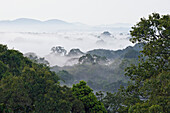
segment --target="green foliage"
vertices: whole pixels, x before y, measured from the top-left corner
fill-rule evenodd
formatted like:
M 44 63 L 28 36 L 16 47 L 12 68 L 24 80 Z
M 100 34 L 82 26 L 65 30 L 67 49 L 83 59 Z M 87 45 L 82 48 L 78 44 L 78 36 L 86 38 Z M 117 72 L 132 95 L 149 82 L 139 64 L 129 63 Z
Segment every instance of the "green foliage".
M 163 110 L 161 106 L 157 105 L 152 105 L 149 109 L 149 113 L 163 113 Z
M 139 58 L 137 57 L 141 54 L 139 52 L 133 49 L 129 50 L 126 54 L 125 52 L 124 58 Z
M 114 94 L 107 92 L 106 95 L 102 100 L 102 101 L 104 104 L 105 108 L 106 108 L 108 113 L 115 113 L 119 111 L 117 110 L 121 107 L 121 103 L 123 98 L 119 93 L 112 93 Z
M 130 46 L 127 47 L 127 48 L 120 50 L 113 51 L 113 50 L 98 49 L 93 50 L 86 52 L 91 55 L 95 55 L 99 56 L 104 57 L 107 59 L 113 59 L 128 58 L 134 58 L 138 59 L 138 55 L 140 54 L 139 51 L 141 51 L 143 48 L 143 44 L 136 44 L 136 45 L 132 47 Z
M 136 59 L 130 58 L 132 59 L 116 59 L 109 65 L 104 65 L 94 64 L 96 65 L 90 64 L 80 64 L 72 66 L 58 67 L 52 67 L 52 69 L 51 70 L 56 72 L 63 81 L 64 79 L 64 83 L 62 81 L 61 84 L 63 84 L 70 85 L 78 83 L 81 80 L 83 80 L 87 82 L 87 86 L 88 84 L 93 90 L 98 91 L 106 91 L 115 92 L 119 89 L 121 85 L 126 86 L 127 86 L 127 82 L 129 79 L 129 78 L 124 76 L 124 69 L 132 63 L 138 64 L 136 63 L 138 63 Z M 62 71 L 59 71 L 60 70 Z
M 44 113 L 50 112 L 50 113 L 54 112 L 55 113 L 70 113 L 68 112 L 77 113 L 85 113 L 85 106 L 87 110 L 88 108 L 86 107 L 91 107 L 88 112 L 105 112 L 104 106 L 101 102 L 97 101 L 97 99 L 93 93 L 91 88 L 86 86 L 86 82 L 84 85 L 83 83 L 85 89 L 85 93 L 82 98 L 78 98 L 78 96 L 75 96 L 75 92 L 73 92 L 71 88 L 69 88 L 66 86 L 60 86 L 59 80 L 60 80 L 58 76 L 54 73 L 56 72 L 51 72 L 49 67 L 43 64 L 37 64 L 31 61 L 27 58 L 23 56 L 20 52 L 13 50 L 8 50 L 6 46 L 0 45 L 0 86 L 0 112 L 6 112 L 4 113 L 13 112 L 20 113 L 24 112 L 37 113 L 41 112 Z M 62 71 L 58 73 L 60 77 L 66 79 L 72 79 L 66 77 L 70 77 L 69 73 L 66 71 Z M 88 94 L 86 96 L 86 93 L 90 93 Z M 86 104 L 84 103 L 82 102 L 86 102 Z
M 2 77 L 5 76 L 7 75 L 5 75 L 8 69 L 8 68 L 1 60 L 0 63 L 0 81 Z
M 134 37 L 130 40 L 134 43 L 135 42 L 144 43 L 144 48 L 142 52 L 145 56 L 149 57 L 149 61 L 156 66 L 160 66 L 156 68 L 164 69 L 162 70 L 168 69 L 168 63 L 170 44 L 170 39 L 169 41 L 170 35 L 170 15 L 165 15 L 161 16 L 157 13 L 153 13 L 152 15 L 149 15 L 149 19 L 142 18 L 141 20 L 136 26 L 132 27 L 133 30 L 131 31 L 131 35 Z M 159 69 L 158 71 L 160 71 Z
M 103 101 L 106 108 L 113 108 L 111 109 L 107 109 L 109 113 L 110 112 L 116 108 L 117 103 L 119 103 L 118 110 L 115 112 L 126 113 L 169 113 L 169 109 L 170 89 L 169 90 L 170 82 L 170 56 L 169 58 L 170 50 L 170 15 L 164 15 L 160 16 L 159 14 L 155 13 L 154 12 L 151 16 L 150 14 L 148 19 L 142 18 L 140 22 L 135 25 L 130 32 L 131 32 L 132 38 L 129 40 L 135 43 L 139 43 L 143 45 L 143 49 L 139 58 L 139 64 L 134 64 L 127 68 L 126 71 L 125 75 L 131 79 L 131 81 L 126 88 L 122 88 L 121 86 L 120 90 L 116 93 L 112 94 L 107 94 Z M 125 67 L 123 66 L 126 65 L 126 60 L 122 65 L 121 67 Z M 119 99 L 120 101 L 116 103 L 115 100 L 116 100 Z M 117 98 L 116 95 L 121 95 Z M 111 106 L 112 105 L 114 107 L 109 107 L 109 105 Z M 121 97 L 121 99 L 118 98 Z
M 51 70 L 56 72 L 62 80 L 61 84 L 65 84 L 70 86 L 77 83 L 81 80 L 87 81 L 87 85 L 89 85 L 93 90 L 98 91 L 104 91 L 115 92 L 119 89 L 121 85 L 123 86 L 127 86 L 127 82 L 129 81 L 129 77 L 124 76 L 125 71 L 123 70 L 132 63 L 137 64 L 138 62 L 138 55 L 141 53 L 138 51 L 142 50 L 143 45 L 141 44 L 137 44 L 133 47 L 130 46 L 125 49 L 116 51 L 110 50 L 99 49 L 90 51 L 85 55 L 80 58 L 81 63 L 76 65 L 70 66 L 59 67 L 57 66 L 51 67 Z
M 145 102 L 146 103 L 137 103 L 129 108 L 128 113 L 163 113 L 163 108 L 159 105 L 153 105 L 150 107 L 149 103 Z
M 104 97 L 104 93 L 101 91 L 97 92 L 96 93 L 97 100 L 101 101 L 101 103 Z
M 57 74 L 62 81 L 61 80 L 61 84 L 63 82 L 68 84 L 66 85 L 72 85 L 74 81 L 74 76 L 67 72 L 68 71 L 63 70 L 61 72 L 60 70 Z
M 7 109 L 4 103 L 1 103 L 0 106 L 0 112 L 3 113 L 11 113 L 13 111 L 11 109 Z
M 7 51 L 7 46 L 5 45 L 0 44 L 0 54 Z
M 58 82 L 59 78 L 55 74 L 55 73 L 50 71 L 49 68 L 44 65 L 40 65 L 33 63 L 26 58 L 20 53 L 18 51 L 12 50 L 7 50 L 3 52 L 2 52 L 0 56 L 0 63 L 4 65 L 1 65 L 1 69 L 4 70 L 1 74 L 2 78 L 0 82 L 0 91 L 1 89 L 0 96 L 1 96 L 0 103 L 2 103 L 7 107 L 5 108 L 10 109 L 15 112 L 33 112 L 33 111 L 37 112 L 44 111 L 42 112 L 51 111 L 57 111 L 56 108 L 59 105 L 56 105 L 60 102 L 55 101 L 61 98 L 59 94 L 61 94 L 61 91 L 60 93 L 62 87 L 60 87 Z
M 72 90 L 73 91 L 73 95 L 74 95 L 80 100 L 83 102 L 85 110 L 86 113 L 97 113 L 101 112 L 102 113 L 106 113 L 106 111 L 103 104 L 99 101 L 98 101 L 96 97 L 92 91 L 93 91 L 90 87 L 85 84 L 87 83 L 83 81 L 79 81 L 81 82 L 75 85 L 73 85 Z
M 161 112 L 168 113 L 169 109 L 169 103 L 170 95 L 169 97 L 170 91 L 169 86 L 170 81 L 169 80 L 170 74 L 169 69 L 170 71 L 170 62 L 169 58 L 170 44 L 170 15 L 165 15 L 161 16 L 157 13 L 153 13 L 151 16 L 150 14 L 148 19 L 142 18 L 140 22 L 135 25 L 132 29 L 131 34 L 134 37 L 130 40 L 134 43 L 136 42 L 145 44 L 144 45 L 143 50 L 141 51 L 145 59 L 143 58 L 140 59 L 140 63 L 137 66 L 133 65 L 132 66 L 127 68 L 126 71 L 126 76 L 130 77 L 130 78 L 133 82 L 132 84 L 127 87 L 124 91 L 127 99 L 132 100 L 139 100 L 137 101 L 128 101 L 130 102 L 123 101 L 124 106 L 128 108 L 130 113 L 142 113 L 147 112 L 145 113 L 152 112 L 152 113 Z
M 82 64 L 97 64 L 106 63 L 107 60 L 106 57 L 102 57 L 97 55 L 93 55 L 87 54 L 79 58 L 79 63 Z
M 0 111 L 8 113 L 9 112 L 40 112 L 44 113 L 49 112 L 54 112 L 67 113 L 71 111 L 73 110 L 71 109 L 77 109 L 81 111 L 83 111 L 83 107 L 79 106 L 75 108 L 75 101 L 79 101 L 80 106 L 82 102 L 76 99 L 73 95 L 71 89 L 65 86 L 61 87 L 59 83 L 59 78 L 55 73 L 50 71 L 50 68 L 45 65 L 41 64 L 38 64 L 34 63 L 27 58 L 24 57 L 23 54 L 17 51 L 13 50 L 8 50 L 6 46 L 0 45 L 0 98 Z
M 36 63 L 42 64 L 49 65 L 49 63 L 46 59 L 45 61 L 45 58 L 40 58 L 34 53 L 27 53 L 23 55 L 28 58 L 32 61 Z
M 82 103 L 83 102 L 77 99 L 74 101 L 73 102 L 72 112 L 75 113 L 85 113 L 85 111 L 84 104 Z
M 142 104 L 140 103 L 136 103 L 136 104 L 130 107 L 128 111 L 128 113 L 148 113 L 148 104 L 146 103 Z M 156 112 L 151 112 L 154 113 Z

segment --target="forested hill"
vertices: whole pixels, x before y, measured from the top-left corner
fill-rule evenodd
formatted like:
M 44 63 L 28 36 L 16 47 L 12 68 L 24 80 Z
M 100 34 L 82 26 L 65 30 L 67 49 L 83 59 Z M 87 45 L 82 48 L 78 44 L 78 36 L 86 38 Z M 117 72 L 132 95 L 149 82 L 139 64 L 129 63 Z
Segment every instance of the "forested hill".
M 92 50 L 87 52 L 87 54 L 96 55 L 103 57 L 106 57 L 108 59 L 123 58 L 138 58 L 139 54 L 140 56 L 140 51 L 142 50 L 143 46 L 142 42 L 141 44 L 136 44 L 133 46 L 129 46 L 124 49 L 120 50 L 115 50 L 115 51 L 113 50 L 99 49 Z
M 98 49 L 90 51 L 86 53 L 78 59 L 78 64 L 77 64 L 70 66 L 65 66 L 61 67 L 57 66 L 50 67 L 52 71 L 56 72 L 63 81 L 60 83 L 70 86 L 77 83 L 81 80 L 83 80 L 87 82 L 87 83 L 93 90 L 98 91 L 102 91 L 117 92 L 121 85 L 123 86 L 127 86 L 129 79 L 128 77 L 124 76 L 126 67 L 130 66 L 130 64 L 138 64 L 138 56 L 139 56 L 143 46 L 142 44 L 136 44 L 136 45 L 132 47 L 130 46 L 122 50 L 118 50 L 114 51 L 112 50 Z
M 78 84 L 74 85 L 71 89 L 66 86 L 60 86 L 59 77 L 55 73 L 50 71 L 50 68 L 45 65 L 33 63 L 32 61 L 27 58 L 23 56 L 23 54 L 18 51 L 14 50 L 10 50 L 4 45 L 0 45 L 0 100 L 0 112 L 6 113 L 10 112 L 11 113 L 25 112 L 40 113 L 38 112 L 47 113 L 47 112 L 66 113 L 70 112 L 77 113 L 81 113 L 88 112 L 86 113 L 95 112 L 100 112 L 105 113 L 106 111 L 103 104 L 99 101 L 98 101 L 91 88 L 86 85 L 86 82 L 82 81 Z M 85 100 L 82 98 L 86 98 Z
M 143 18 L 134 26 L 130 32 L 132 38 L 129 40 L 133 43 L 143 43 L 143 49 L 140 56 L 139 63 L 130 65 L 125 70 L 126 62 L 120 64 L 120 70 L 122 67 L 125 71 L 125 76 L 129 78 L 130 82 L 128 83 L 126 87 L 121 86 L 119 90 L 113 93 L 107 92 L 105 94 L 101 91 L 97 92 L 95 96 L 92 89 L 88 86 L 85 81 L 81 81 L 70 88 L 64 85 L 61 86 L 59 81 L 61 77 L 68 77 L 62 75 L 69 74 L 67 71 L 61 71 L 58 77 L 54 72 L 50 71 L 49 67 L 43 64 L 38 64 L 34 62 L 23 56 L 23 54 L 18 51 L 14 50 L 10 50 L 4 45 L 0 45 L 0 112 L 5 113 L 51 113 L 107 113 L 105 112 L 112 113 L 169 113 L 170 87 L 170 27 L 170 15 L 160 15 L 157 13 L 153 13 L 147 18 Z M 78 66 L 79 70 L 84 69 L 83 66 L 89 66 L 89 64 L 79 64 L 82 66 Z M 93 71 L 97 71 L 92 67 L 100 65 L 90 64 Z M 84 58 L 90 57 L 88 58 L 94 59 L 90 55 L 86 55 Z M 77 73 L 76 71 L 72 71 L 73 73 Z M 118 69 L 117 73 L 121 72 Z M 98 69 L 102 69 L 100 66 Z M 87 73 L 90 70 L 86 70 Z M 70 69 L 66 67 L 64 68 Z

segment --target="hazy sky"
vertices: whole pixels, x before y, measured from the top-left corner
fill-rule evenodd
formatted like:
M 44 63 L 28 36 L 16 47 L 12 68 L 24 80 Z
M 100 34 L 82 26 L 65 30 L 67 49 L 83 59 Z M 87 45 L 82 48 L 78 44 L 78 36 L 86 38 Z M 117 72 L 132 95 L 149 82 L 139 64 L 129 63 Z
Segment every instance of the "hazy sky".
M 153 12 L 157 12 L 161 14 L 170 14 L 170 0 L 0 0 L 0 20 L 12 20 L 18 18 L 30 18 L 42 20 L 54 19 L 58 19 L 70 22 L 80 22 L 91 25 L 105 24 L 122 23 L 129 23 L 133 24 L 137 22 L 142 17 L 146 17 Z

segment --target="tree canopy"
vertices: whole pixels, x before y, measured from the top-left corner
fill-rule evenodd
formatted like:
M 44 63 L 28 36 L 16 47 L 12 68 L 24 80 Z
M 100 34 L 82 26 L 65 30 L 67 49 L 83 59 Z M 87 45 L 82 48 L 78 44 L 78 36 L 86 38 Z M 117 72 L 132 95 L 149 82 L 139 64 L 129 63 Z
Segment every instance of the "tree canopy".
M 143 49 L 139 57 L 139 64 L 132 64 L 131 66 L 127 67 L 125 71 L 125 75 L 130 78 L 129 86 L 125 87 L 120 87 L 119 91 L 115 93 L 111 94 L 112 93 L 107 93 L 105 97 L 102 100 L 108 113 L 116 113 L 114 112 L 123 113 L 169 113 L 170 87 L 170 55 L 170 14 L 161 16 L 157 13 L 152 13 L 147 19 L 142 17 L 140 21 L 135 25 L 130 32 L 132 37 L 130 40 L 133 43 L 137 43 L 143 45 Z
M 23 54 L 18 51 L 14 50 L 10 50 L 5 46 L 0 44 L 0 112 L 34 112 L 39 113 L 37 112 L 48 113 L 46 112 L 66 113 L 70 112 L 77 113 L 84 112 L 87 107 L 86 105 L 91 103 L 90 99 L 88 102 L 84 103 L 84 101 L 80 98 L 76 97 L 75 93 L 69 87 L 65 86 L 61 86 L 59 82 L 60 79 L 58 75 L 54 74 L 56 73 L 51 71 L 49 67 L 43 64 L 38 64 L 33 62 L 27 58 L 23 56 Z M 100 110 L 100 105 L 103 105 L 99 102 L 98 102 L 95 96 L 91 91 L 90 95 L 87 99 L 92 97 L 96 103 L 93 103 L 93 109 L 91 109 L 95 112 L 99 110 Z M 104 106 L 101 110 L 105 110 Z M 85 89 L 83 90 L 86 90 L 86 86 Z
M 170 97 L 170 56 L 170 15 L 162 15 L 162 16 L 157 13 L 152 13 L 147 19 L 142 17 L 140 21 L 135 25 L 130 32 L 132 37 L 130 40 L 133 43 L 139 43 L 143 45 L 143 50 L 141 51 L 139 63 L 131 66 L 126 69 L 125 75 L 130 78 L 129 86 L 125 87 L 121 87 L 118 92 L 112 94 L 107 92 L 105 97 L 102 96 L 105 95 L 101 92 L 96 93 L 98 97 L 98 99 L 94 94 L 92 89 L 88 86 L 87 86 L 85 81 L 81 81 L 77 84 L 74 84 L 72 88 L 65 86 L 60 86 L 60 78 L 69 80 L 71 75 L 66 71 L 61 71 L 58 76 L 54 72 L 50 71 L 49 67 L 43 64 L 38 64 L 34 62 L 23 56 L 23 54 L 18 51 L 14 50 L 10 50 L 4 45 L 0 45 L 0 112 L 40 112 L 44 113 L 49 112 L 66 113 L 70 112 L 75 113 L 107 113 L 105 112 L 113 113 L 117 112 L 122 113 L 169 113 Z M 127 66 L 126 59 L 120 66 L 124 69 Z M 132 51 L 128 54 L 136 52 Z M 135 55 L 130 57 L 136 57 Z M 129 56 L 127 53 L 127 57 Z
M 132 81 L 131 85 L 124 89 L 124 100 L 122 104 L 124 105 L 124 112 L 135 113 L 147 113 L 149 112 L 154 113 L 161 112 L 168 113 L 169 111 L 168 107 L 169 109 L 170 89 L 169 90 L 170 82 L 170 78 L 169 80 L 170 74 L 170 40 L 170 15 L 163 15 L 161 16 L 157 13 L 153 13 L 151 16 L 150 14 L 148 19 L 144 18 L 141 18 L 141 21 L 137 23 L 134 27 L 133 26 L 131 31 L 132 38 L 129 40 L 135 43 L 140 43 L 144 44 L 143 50 L 141 51 L 142 55 L 141 54 L 140 62 L 137 66 L 133 65 L 132 66 L 127 68 L 126 71 L 126 76 L 130 77 Z
M 104 107 L 103 103 L 102 103 L 99 101 L 98 101 L 96 97 L 92 91 L 93 91 L 90 87 L 85 84 L 87 83 L 83 81 L 79 81 L 81 82 L 75 85 L 74 84 L 72 88 L 73 94 L 74 95 L 80 100 L 83 102 L 85 108 L 85 112 L 88 113 L 97 113 L 95 112 L 100 113 L 106 113 L 106 111 Z

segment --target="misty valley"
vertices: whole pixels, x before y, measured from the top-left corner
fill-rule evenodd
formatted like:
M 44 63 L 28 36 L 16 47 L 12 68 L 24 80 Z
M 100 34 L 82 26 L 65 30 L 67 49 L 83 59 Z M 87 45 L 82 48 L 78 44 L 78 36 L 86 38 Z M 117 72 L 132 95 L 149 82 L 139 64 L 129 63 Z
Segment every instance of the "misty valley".
M 120 50 L 116 50 L 96 49 L 88 51 L 85 53 L 78 49 L 71 49 L 67 54 L 67 52 L 64 48 L 59 46 L 51 48 L 51 53 L 42 58 L 37 56 L 35 53 L 27 53 L 23 55 L 27 57 L 33 61 L 38 63 L 42 63 L 50 66 L 51 70 L 52 71 L 56 72 L 56 73 L 61 79 L 61 84 L 65 85 L 70 86 L 77 83 L 82 80 L 86 81 L 87 83 L 93 90 L 98 91 L 106 91 L 114 92 L 118 90 L 116 89 L 119 89 L 121 85 L 126 86 L 128 82 L 128 77 L 124 77 L 124 71 L 127 66 L 130 66 L 131 63 L 137 64 L 138 60 L 138 56 L 140 55 L 140 51 L 142 50 L 142 45 L 137 44 L 139 45 L 132 46 L 128 46 L 127 48 Z
M 125 23 L 121 23 L 109 25 L 105 25 L 91 26 L 80 23 L 70 23 L 60 20 L 54 19 L 45 21 L 23 18 L 12 20 L 0 21 L 0 105 L 0 112 L 5 113 L 169 113 L 170 83 L 170 64 L 170 15 L 160 15 L 157 13 L 153 13 L 147 18 L 141 18 L 140 22 L 139 22 L 130 29 L 130 24 Z
M 60 84 L 70 86 L 77 83 L 82 80 L 86 81 L 89 86 L 95 91 L 115 92 L 119 89 L 121 85 L 126 86 L 129 80 L 128 77 L 124 77 L 124 71 L 126 67 L 133 63 L 137 64 L 138 60 L 138 55 L 140 55 L 139 51 L 143 50 L 142 49 L 139 44 L 133 46 L 129 41 L 130 36 L 128 32 L 112 33 L 107 31 L 101 32 L 63 32 L 51 33 L 29 32 L 1 32 L 0 35 L 2 37 L 1 41 L 6 44 L 11 48 L 24 52 L 24 56 L 28 57 L 28 58 L 37 63 L 44 64 L 50 66 L 51 70 L 55 72 L 61 79 Z

